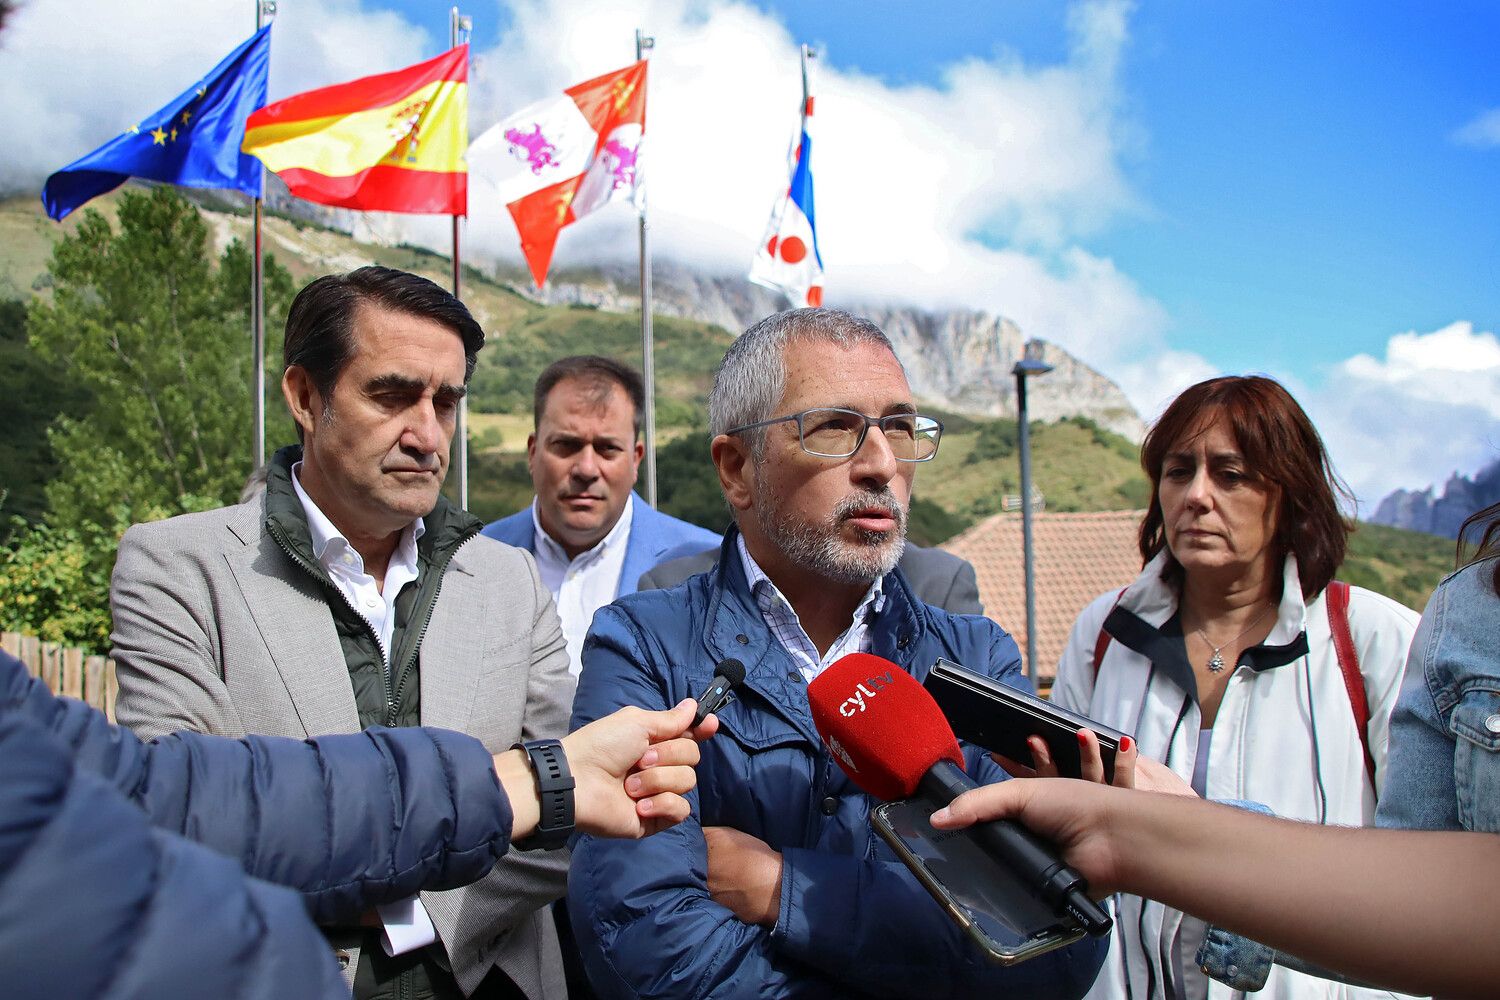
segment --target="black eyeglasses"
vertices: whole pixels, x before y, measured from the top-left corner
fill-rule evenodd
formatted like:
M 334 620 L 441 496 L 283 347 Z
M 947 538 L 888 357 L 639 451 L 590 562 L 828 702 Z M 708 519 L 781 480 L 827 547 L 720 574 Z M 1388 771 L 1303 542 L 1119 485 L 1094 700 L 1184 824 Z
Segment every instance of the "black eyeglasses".
M 863 444 L 869 427 L 877 426 L 885 436 L 895 458 L 904 462 L 925 462 L 936 456 L 943 425 L 937 419 L 913 413 L 898 413 L 880 417 L 873 417 L 843 408 L 822 407 L 731 428 L 725 433 L 734 434 L 792 420 L 797 424 L 801 449 L 810 455 L 828 458 L 844 458 L 854 455 Z

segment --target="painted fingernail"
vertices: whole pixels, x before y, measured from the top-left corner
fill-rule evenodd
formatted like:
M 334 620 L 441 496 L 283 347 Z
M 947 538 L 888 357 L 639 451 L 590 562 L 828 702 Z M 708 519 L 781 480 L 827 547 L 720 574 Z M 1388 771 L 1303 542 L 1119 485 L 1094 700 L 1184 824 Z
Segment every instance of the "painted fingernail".
M 1124 752 L 1131 752 L 1135 746 L 1133 739 L 1127 736 L 1123 736 L 1120 741 L 1120 749 Z
M 1080 745 L 1087 746 L 1088 743 L 1086 730 L 1079 730 L 1077 733 L 1077 738 Z

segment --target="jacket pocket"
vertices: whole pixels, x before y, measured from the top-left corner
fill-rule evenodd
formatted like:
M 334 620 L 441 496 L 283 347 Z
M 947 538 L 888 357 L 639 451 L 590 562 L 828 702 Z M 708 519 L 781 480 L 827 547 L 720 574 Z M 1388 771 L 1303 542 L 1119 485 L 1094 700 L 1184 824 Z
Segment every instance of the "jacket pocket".
M 1483 832 L 1500 832 L 1500 687 L 1491 681 L 1484 686 L 1472 686 L 1463 691 L 1450 716 L 1450 729 L 1455 738 L 1454 775 L 1459 820 L 1466 829 Z

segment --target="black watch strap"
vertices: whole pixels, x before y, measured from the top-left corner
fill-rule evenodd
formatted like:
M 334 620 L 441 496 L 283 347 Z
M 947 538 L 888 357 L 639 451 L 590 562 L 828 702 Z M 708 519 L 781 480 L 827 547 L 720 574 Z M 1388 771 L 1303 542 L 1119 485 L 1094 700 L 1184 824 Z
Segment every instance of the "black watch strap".
M 561 743 L 556 738 L 515 743 L 511 749 L 523 749 L 527 754 L 536 779 L 540 806 L 540 816 L 536 830 L 532 835 L 514 843 L 513 847 L 520 850 L 553 850 L 566 846 L 575 829 L 574 781 Z

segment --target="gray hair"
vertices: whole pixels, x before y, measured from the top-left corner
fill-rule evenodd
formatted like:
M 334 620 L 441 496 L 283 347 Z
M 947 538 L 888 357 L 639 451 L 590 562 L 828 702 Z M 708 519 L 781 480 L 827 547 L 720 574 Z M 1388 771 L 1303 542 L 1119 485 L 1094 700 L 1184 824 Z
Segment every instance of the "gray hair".
M 732 428 L 771 418 L 784 393 L 787 373 L 785 355 L 787 344 L 794 340 L 832 343 L 845 348 L 861 343 L 877 344 L 896 355 L 889 340 L 876 324 L 840 310 L 821 308 L 800 308 L 774 314 L 754 324 L 730 346 L 717 369 L 709 397 L 709 434 L 716 437 Z M 764 453 L 765 427 L 746 433 L 746 440 L 757 460 Z

